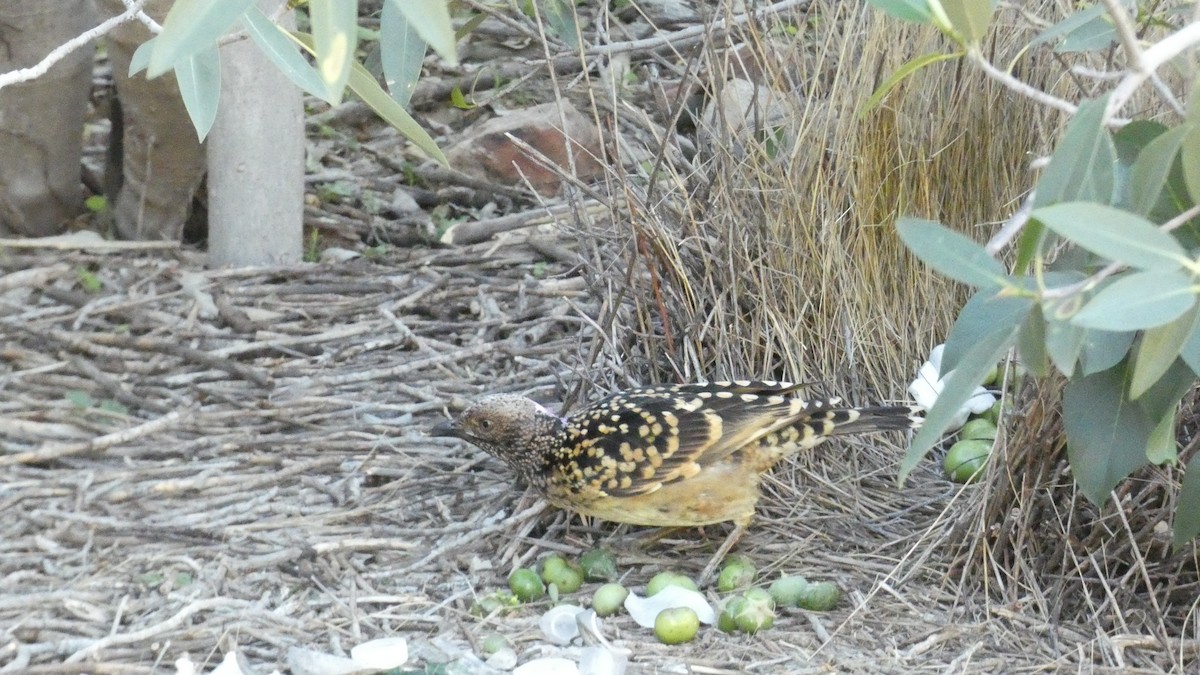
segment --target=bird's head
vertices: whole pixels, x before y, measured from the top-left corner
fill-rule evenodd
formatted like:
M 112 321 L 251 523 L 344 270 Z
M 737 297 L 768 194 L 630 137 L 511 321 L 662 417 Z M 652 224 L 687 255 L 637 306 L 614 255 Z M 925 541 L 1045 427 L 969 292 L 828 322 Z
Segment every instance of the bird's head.
M 563 421 L 537 402 L 519 395 L 501 394 L 484 397 L 470 406 L 456 418 L 438 425 L 429 431 L 431 435 L 456 437 L 467 441 L 494 455 L 511 463 L 522 464 L 523 459 L 531 459 L 540 449 L 542 442 L 549 439 L 563 427 Z

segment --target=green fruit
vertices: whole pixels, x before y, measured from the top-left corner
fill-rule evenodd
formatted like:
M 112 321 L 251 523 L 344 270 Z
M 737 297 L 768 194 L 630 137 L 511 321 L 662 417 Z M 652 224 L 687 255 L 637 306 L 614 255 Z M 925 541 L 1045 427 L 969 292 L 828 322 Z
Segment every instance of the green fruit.
M 735 556 L 730 558 L 720 573 L 718 580 L 718 591 L 724 593 L 750 586 L 754 581 L 756 574 L 755 566 L 749 559 L 742 556 Z
M 540 599 L 545 595 L 546 589 L 542 579 L 532 569 L 524 568 L 519 568 L 512 573 L 508 580 L 509 587 L 515 596 L 522 602 L 530 602 Z
M 497 633 L 494 633 L 487 636 L 483 641 L 481 647 L 484 655 L 489 656 L 511 645 L 505 636 Z
M 574 565 L 565 564 L 560 568 L 557 567 L 543 572 L 542 579 L 548 584 L 554 585 L 559 593 L 572 593 L 578 590 L 581 586 L 583 582 L 584 576 L 582 571 L 579 567 Z
M 981 439 L 984 440 L 995 440 L 997 433 L 997 428 L 995 423 L 983 418 L 977 418 L 969 421 L 959 430 L 959 438 L 963 440 Z
M 750 588 L 744 592 L 743 596 L 748 604 L 763 606 L 774 609 L 775 603 L 769 592 L 760 588 Z
M 496 612 L 500 611 L 509 610 L 519 605 L 519 601 L 509 590 L 498 590 L 490 594 L 480 598 L 469 608 L 469 613 L 474 616 L 481 618 L 486 617 Z
M 801 608 L 813 611 L 827 611 L 833 608 L 840 599 L 840 591 L 837 586 L 830 582 L 817 582 L 808 585 L 797 606 Z
M 698 588 L 694 581 L 688 577 L 674 572 L 664 571 L 655 575 L 646 586 L 646 597 L 654 595 L 667 586 L 678 586 L 689 590 L 698 591 Z
M 990 452 L 992 445 L 992 441 L 977 439 L 958 441 L 951 447 L 944 460 L 943 466 L 946 473 L 954 482 L 965 483 L 973 480 L 980 474 Z
M 664 644 L 673 645 L 685 643 L 694 639 L 699 629 L 699 619 L 695 611 L 686 607 L 665 609 L 656 616 L 654 628 L 656 637 Z
M 809 585 L 806 579 L 801 576 L 788 576 L 779 578 L 772 583 L 769 589 L 769 593 L 774 600 L 777 606 L 797 606 L 800 598 Z
M 1000 378 L 1001 374 L 1001 369 L 999 363 L 991 368 L 985 376 L 981 384 L 986 387 L 996 384 Z
M 622 608 L 624 602 L 628 595 L 628 590 L 619 583 L 608 583 L 599 587 L 593 595 L 592 608 L 598 616 L 605 617 L 613 615 Z
M 616 561 L 613 555 L 605 549 L 591 549 L 583 554 L 579 560 L 579 564 L 583 571 L 585 579 L 590 582 L 611 581 L 617 577 Z
M 557 554 L 553 554 L 543 559 L 540 563 L 541 575 L 544 582 L 551 583 L 549 578 L 561 570 L 569 566 L 568 560 Z
M 740 611 L 733 616 L 734 622 L 738 629 L 748 634 L 753 634 L 761 630 L 768 629 L 773 626 L 775 616 L 773 599 L 767 591 L 757 588 L 753 588 L 746 591 L 743 597 L 745 602 L 740 606 Z
M 718 617 L 717 626 L 720 631 L 727 633 L 733 633 L 738 630 L 735 617 L 741 612 L 744 607 L 745 601 L 743 597 L 735 597 L 728 602 Z

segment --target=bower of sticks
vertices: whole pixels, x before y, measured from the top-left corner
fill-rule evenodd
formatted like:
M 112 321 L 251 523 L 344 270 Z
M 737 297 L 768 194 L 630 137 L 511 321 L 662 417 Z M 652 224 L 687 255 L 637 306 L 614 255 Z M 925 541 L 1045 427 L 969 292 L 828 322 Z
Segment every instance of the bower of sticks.
M 293 647 L 338 653 L 373 637 L 404 636 L 421 667 L 466 659 L 485 635 L 498 632 L 512 640 L 523 659 L 557 653 L 536 627 L 546 602 L 478 618 L 469 611 L 476 599 L 504 586 L 508 572 L 551 551 L 574 555 L 599 544 L 615 552 L 624 582 L 635 589 L 664 568 L 695 575 L 721 540 L 725 530 L 657 532 L 589 522 L 544 507 L 495 461 L 467 445 L 423 434 L 445 411 L 482 392 L 524 392 L 550 402 L 567 398 L 589 375 L 578 366 L 601 338 L 594 328 L 601 302 L 569 265 L 547 259 L 526 235 L 453 250 L 416 248 L 373 260 L 249 270 L 206 270 L 199 255 L 178 250 L 89 252 L 9 250 L 0 259 L 4 341 L 0 357 L 0 424 L 5 430 L 0 465 L 0 666 L 11 672 L 169 673 L 182 654 L 210 667 L 227 651 L 238 650 L 257 672 L 286 667 Z M 846 592 L 842 606 L 829 613 L 782 612 L 775 627 L 756 636 L 731 636 L 708 628 L 690 645 L 667 648 L 625 616 L 605 621 L 607 638 L 632 650 L 631 672 L 972 672 L 1090 666 L 1113 656 L 1139 661 L 1081 626 L 1051 625 L 1017 607 L 990 604 L 984 592 L 957 586 L 940 549 L 961 491 L 930 463 L 898 491 L 894 473 L 903 438 L 835 443 L 772 474 L 757 524 L 738 547 L 759 565 L 764 579 L 781 572 L 834 581 Z M 99 290 L 80 291 L 83 269 L 99 280 Z
M 578 657 L 578 645 L 551 645 L 537 623 L 552 601 L 474 612 L 477 601 L 505 588 L 509 572 L 554 552 L 573 557 L 598 545 L 615 553 L 621 582 L 637 592 L 659 570 L 698 575 L 729 529 L 659 530 L 595 522 L 546 506 L 497 461 L 468 444 L 424 433 L 478 395 L 515 391 L 565 411 L 634 384 L 743 377 L 805 381 L 857 404 L 899 402 L 931 347 L 943 341 L 965 292 L 912 259 L 889 225 L 902 210 L 969 225 L 1001 220 L 1030 182 L 1028 158 L 1049 148 L 1058 118 L 954 63 L 925 69 L 870 116 L 858 114 L 867 95 L 910 57 L 943 49 L 937 32 L 886 21 L 857 3 L 788 1 L 742 13 L 741 3 L 632 2 L 623 10 L 580 6 L 589 43 L 626 45 L 583 63 L 522 16 L 491 17 L 465 45 L 460 71 L 429 64 L 411 106 L 448 148 L 493 114 L 521 115 L 539 103 L 571 104 L 596 126 L 597 159 L 589 177 L 551 166 L 558 190 L 432 166 L 358 102 L 330 108 L 310 101 L 306 263 L 247 269 L 213 269 L 199 244 L 121 242 L 75 234 L 50 241 L 0 240 L 0 673 L 175 673 L 182 658 L 207 673 L 232 652 L 246 673 L 313 672 L 311 654 L 341 655 L 370 639 L 405 638 L 411 673 L 490 673 L 481 644 L 494 633 L 509 639 L 521 663 L 543 656 Z M 1000 439 L 1006 455 L 1053 478 L 1053 491 L 1033 479 L 1012 499 L 989 499 L 1010 482 L 998 463 L 980 483 L 960 485 L 942 475 L 940 448 L 898 486 L 907 439 L 901 432 L 835 441 L 788 461 L 766 477 L 757 518 L 736 549 L 756 563 L 763 585 L 782 573 L 836 583 L 844 597 L 829 613 L 780 609 L 774 627 L 749 636 L 703 627 L 694 642 L 666 647 L 624 613 L 602 621 L 603 637 L 629 652 L 629 673 L 805 673 L 1190 672 L 1197 660 L 1194 564 L 1153 567 L 1114 558 L 1135 552 L 1110 508 L 1083 541 L 1115 557 L 1076 561 L 1077 542 L 1035 519 L 1052 511 L 1071 535 L 1080 502 L 1065 478 L 1053 411 L 1028 397 Z M 1055 78 L 1061 67 L 1023 49 L 1034 33 L 1007 10 L 993 48 L 997 64 L 1024 57 L 1029 81 Z M 1150 537 L 1169 513 L 1158 497 L 1174 477 L 1144 476 L 1137 481 L 1135 531 Z M 466 111 L 445 103 L 455 86 L 477 105 Z M 587 606 L 595 583 L 562 599 Z M 99 146 L 105 123 L 93 119 L 88 138 Z

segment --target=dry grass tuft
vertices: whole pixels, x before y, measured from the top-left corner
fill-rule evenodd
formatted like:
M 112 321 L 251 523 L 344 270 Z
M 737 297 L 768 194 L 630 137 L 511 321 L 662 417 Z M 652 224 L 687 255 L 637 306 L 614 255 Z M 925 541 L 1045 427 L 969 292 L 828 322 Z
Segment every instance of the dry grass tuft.
M 731 113 L 700 124 L 698 156 L 693 164 L 673 164 L 667 152 L 654 175 L 621 176 L 629 209 L 618 218 L 630 226 L 636 243 L 617 253 L 609 249 L 599 259 L 624 263 L 597 269 L 634 305 L 633 313 L 615 316 L 616 333 L 629 336 L 619 352 L 642 378 L 681 380 L 739 374 L 819 381 L 859 399 L 898 398 L 928 348 L 941 340 L 963 298 L 962 291 L 917 263 L 899 242 L 892 224 L 901 215 L 932 217 L 969 230 L 999 220 L 1031 179 L 1024 168 L 1030 148 L 1038 148 L 1042 112 L 972 73 L 947 64 L 916 76 L 869 115 L 859 115 L 869 94 L 908 57 L 944 48 L 935 32 L 897 25 L 851 3 L 816 3 L 807 14 L 777 18 L 707 46 L 697 60 L 698 81 L 710 100 L 754 101 L 744 118 Z M 750 70 L 766 88 L 745 89 L 725 77 Z M 1016 53 L 1016 35 L 996 51 Z M 764 121 L 757 132 L 746 132 L 747 120 Z M 790 26 L 801 26 L 798 39 L 787 34 Z
M 1070 475 L 1060 414 L 1062 381 L 1051 381 L 1027 387 L 1009 427 L 1009 435 L 1002 454 L 988 466 L 981 498 L 973 501 L 957 523 L 955 540 L 961 542 L 957 564 L 964 570 L 964 582 L 986 586 L 999 600 L 1014 606 L 1036 607 L 1037 613 L 1053 621 L 1088 619 L 1100 633 L 1113 633 L 1117 654 L 1130 646 L 1165 650 L 1179 669 L 1200 658 L 1200 547 L 1194 542 L 1173 553 L 1169 525 L 1176 508 L 1178 471 L 1170 467 L 1152 467 L 1119 484 L 1103 508 L 1091 504 L 1078 490 Z M 1185 402 L 1180 440 L 1187 445 L 1196 443 L 1200 401 L 1194 393 Z

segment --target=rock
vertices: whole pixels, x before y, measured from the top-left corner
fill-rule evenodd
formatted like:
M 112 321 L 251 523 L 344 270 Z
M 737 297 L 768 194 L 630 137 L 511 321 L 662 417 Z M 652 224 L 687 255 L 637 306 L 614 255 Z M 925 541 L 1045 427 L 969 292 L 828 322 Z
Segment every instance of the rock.
M 551 103 L 510 111 L 506 114 L 477 123 L 465 131 L 463 138 L 446 152 L 451 166 L 473 176 L 507 185 L 524 185 L 526 178 L 541 195 L 552 195 L 558 191 L 562 180 L 557 173 L 545 167 L 514 142 L 513 137 L 533 148 L 566 172 L 570 171 L 567 150 L 568 138 L 573 145 L 575 176 L 585 182 L 599 175 L 603 167 L 599 159 L 603 157 L 602 141 L 593 121 L 583 115 L 568 102 L 560 111 L 559 105 Z

